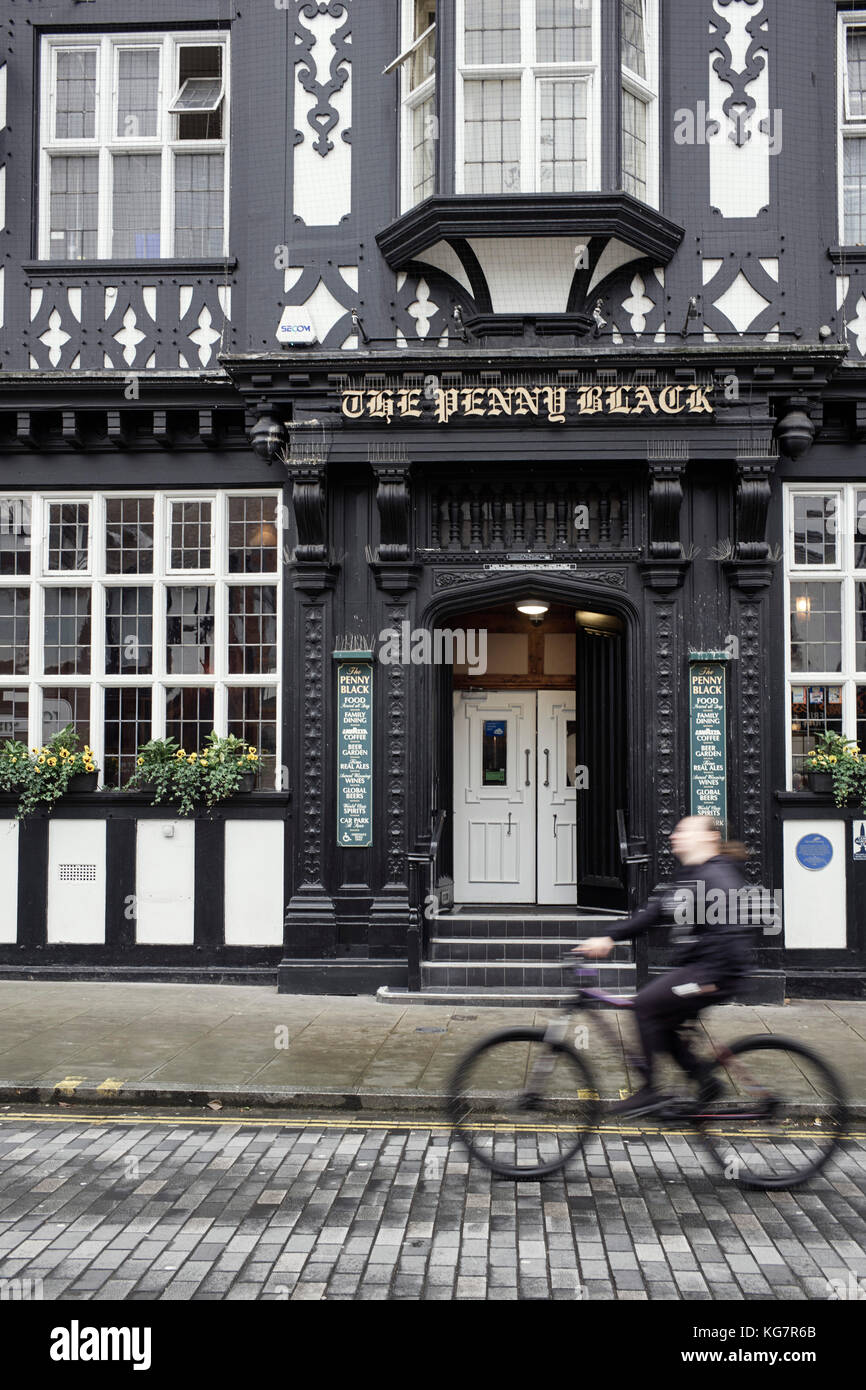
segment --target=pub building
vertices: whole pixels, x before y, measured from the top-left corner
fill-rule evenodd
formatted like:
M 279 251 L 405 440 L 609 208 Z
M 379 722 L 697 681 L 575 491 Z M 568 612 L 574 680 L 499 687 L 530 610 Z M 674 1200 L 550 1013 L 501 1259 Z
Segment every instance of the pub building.
M 805 755 L 826 729 L 866 743 L 866 9 L 819 0 L 299 0 L 236 7 L 232 0 L 12 0 L 4 20 L 0 58 L 0 715 L 4 735 L 38 745 L 69 721 L 94 751 L 101 786 L 18 823 L 12 796 L 0 797 L 0 977 L 251 982 L 288 992 L 375 994 L 388 1000 L 549 1001 L 563 985 L 562 944 L 600 931 L 673 871 L 669 832 L 684 812 L 714 813 L 752 850 L 747 875 L 763 914 L 754 998 L 863 997 L 866 974 L 866 815 L 806 785 Z M 150 736 L 198 749 L 211 729 L 241 735 L 262 754 L 256 789 L 187 818 L 122 788 Z M 609 983 L 628 990 L 665 964 L 664 948 L 624 946 L 602 968 Z

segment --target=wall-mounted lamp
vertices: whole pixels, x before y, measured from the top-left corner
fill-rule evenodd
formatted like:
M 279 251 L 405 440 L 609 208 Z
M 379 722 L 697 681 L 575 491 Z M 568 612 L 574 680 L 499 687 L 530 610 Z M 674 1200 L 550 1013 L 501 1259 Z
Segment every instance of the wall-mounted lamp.
M 811 615 L 811 598 L 807 596 L 798 596 L 795 601 L 795 610 L 798 615 L 808 619 Z

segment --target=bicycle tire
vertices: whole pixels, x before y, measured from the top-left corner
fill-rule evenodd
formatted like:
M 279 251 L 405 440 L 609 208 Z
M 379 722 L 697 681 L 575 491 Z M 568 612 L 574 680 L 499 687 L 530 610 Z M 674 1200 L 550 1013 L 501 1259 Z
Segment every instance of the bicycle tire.
M 448 1112 L 453 1131 L 476 1160 L 500 1177 L 516 1180 L 539 1180 L 563 1169 L 583 1145 L 585 1134 L 596 1125 L 599 1111 L 598 1093 L 589 1067 L 565 1039 L 548 1040 L 547 1029 L 525 1027 L 502 1030 L 481 1041 L 463 1056 L 452 1075 L 448 1090 Z M 507 1071 L 504 1055 L 505 1046 L 517 1049 L 515 1067 L 521 1068 L 519 1048 L 540 1044 L 553 1054 L 554 1059 L 565 1063 L 568 1082 L 559 1086 L 561 1094 L 545 1097 L 549 1117 L 566 1115 L 570 1123 L 558 1125 L 523 1123 L 513 1125 L 517 1150 L 518 1138 L 536 1134 L 535 1153 L 541 1152 L 538 1136 L 556 1136 L 558 1151 L 546 1161 L 509 1162 L 504 1153 L 505 1144 L 495 1145 L 497 1133 L 508 1134 L 511 1122 L 499 1116 L 509 1101 L 517 1103 L 517 1113 L 531 1114 L 535 1107 L 526 1104 L 521 1111 L 520 1092 L 514 1097 L 512 1088 L 490 1089 L 490 1077 L 496 1078 L 497 1068 Z M 498 1062 L 492 1059 L 493 1049 L 501 1049 Z M 523 1100 L 529 1095 L 524 1088 Z M 529 1071 L 528 1059 L 524 1071 Z
M 776 1106 L 785 1108 L 785 1117 L 779 1122 L 771 1112 L 768 1118 L 750 1121 L 751 1127 L 734 1137 L 748 1140 L 733 1152 L 730 1133 L 714 1131 L 714 1121 L 736 1122 L 738 1112 L 747 1116 L 752 1102 L 736 1096 L 734 1103 L 720 1099 L 704 1107 L 697 1118 L 705 1142 L 722 1168 L 731 1167 L 735 1158 L 732 1176 L 740 1186 L 755 1190 L 784 1190 L 805 1184 L 825 1167 L 848 1130 L 849 1116 L 846 1094 L 839 1076 L 822 1057 L 803 1044 L 778 1035 L 752 1035 L 726 1045 L 726 1056 L 715 1061 L 710 1075 L 724 1085 L 730 1094 L 731 1083 L 727 1068 L 727 1055 L 740 1060 L 747 1054 L 769 1053 L 788 1054 L 788 1067 L 802 1071 L 805 1063 L 815 1075 L 808 1078 L 817 1094 L 790 1101 L 779 1095 Z M 807 1149 L 802 1162 L 790 1161 L 786 1170 L 783 1163 L 783 1145 Z M 759 1082 L 773 1071 L 755 1061 L 754 1068 Z M 768 1134 L 769 1123 L 781 1124 L 778 1135 Z M 755 1151 L 751 1165 L 741 1154 Z M 785 1065 L 777 1060 L 776 1070 L 782 1074 Z M 784 1079 L 777 1083 L 784 1088 Z

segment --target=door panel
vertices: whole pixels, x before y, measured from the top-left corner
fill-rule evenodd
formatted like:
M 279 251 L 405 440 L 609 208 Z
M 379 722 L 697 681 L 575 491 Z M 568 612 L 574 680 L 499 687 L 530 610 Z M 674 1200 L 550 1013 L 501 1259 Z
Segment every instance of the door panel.
M 534 903 L 536 887 L 536 701 L 535 692 L 463 692 L 454 694 L 454 867 L 455 901 L 467 903 Z
M 543 904 L 574 904 L 576 899 L 577 865 L 577 793 L 574 782 L 576 760 L 576 740 L 575 697 L 572 692 L 546 691 L 538 691 L 537 853 L 538 859 L 538 903 Z

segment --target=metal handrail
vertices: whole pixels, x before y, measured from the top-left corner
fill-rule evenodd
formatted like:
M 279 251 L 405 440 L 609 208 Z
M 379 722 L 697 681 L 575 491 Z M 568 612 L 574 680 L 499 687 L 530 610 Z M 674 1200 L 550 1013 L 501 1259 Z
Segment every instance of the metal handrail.
M 638 855 L 633 855 L 629 853 L 628 839 L 626 831 L 625 818 L 623 809 L 617 809 L 615 813 L 618 833 L 621 864 L 625 866 L 632 864 L 649 863 L 649 858 L 648 854 Z

